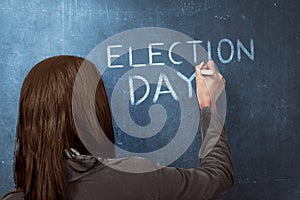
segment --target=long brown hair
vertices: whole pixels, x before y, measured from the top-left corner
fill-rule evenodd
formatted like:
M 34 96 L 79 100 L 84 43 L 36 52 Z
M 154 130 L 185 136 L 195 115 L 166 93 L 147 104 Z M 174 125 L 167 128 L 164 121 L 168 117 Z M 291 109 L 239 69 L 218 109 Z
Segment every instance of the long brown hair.
M 90 153 L 79 137 L 74 121 L 72 110 L 72 91 L 76 75 L 83 62 L 88 63 L 95 72 L 95 76 L 100 76 L 95 66 L 90 62 L 82 58 L 73 56 L 56 56 L 44 60 L 34 66 L 24 80 L 20 95 L 19 112 L 17 128 L 17 135 L 15 156 L 14 177 L 17 189 L 23 190 L 25 199 L 40 200 L 68 199 L 68 174 L 66 168 L 66 158 L 64 152 L 65 148 L 70 151 L 72 147 L 76 149 L 82 154 L 90 154 Z M 113 143 L 115 142 L 110 109 L 104 85 L 101 78 L 97 86 L 96 95 L 102 98 L 94 98 L 97 118 L 99 123 L 107 137 Z

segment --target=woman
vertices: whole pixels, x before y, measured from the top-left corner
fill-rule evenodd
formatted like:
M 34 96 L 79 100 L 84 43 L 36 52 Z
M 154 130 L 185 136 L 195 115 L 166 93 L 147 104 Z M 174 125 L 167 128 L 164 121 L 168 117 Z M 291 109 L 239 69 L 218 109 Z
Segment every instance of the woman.
M 75 199 L 132 199 L 144 200 L 153 199 L 169 200 L 184 199 L 190 200 L 201 199 L 216 199 L 233 185 L 233 172 L 226 132 L 222 127 L 219 139 L 211 151 L 202 157 L 200 168 L 190 169 L 185 169 L 169 167 L 162 168 L 145 159 L 134 157 L 114 159 L 114 149 L 110 149 L 102 158 L 96 158 L 90 154 L 77 130 L 89 132 L 89 126 L 93 127 L 95 122 L 91 121 L 88 112 L 84 112 L 85 105 L 80 106 L 80 100 L 72 99 L 75 80 L 81 66 L 87 67 L 89 73 L 85 75 L 90 80 L 97 80 L 101 77 L 95 66 L 82 58 L 73 56 L 56 56 L 44 60 L 37 64 L 29 73 L 25 79 L 21 90 L 17 131 L 17 146 L 15 154 L 15 162 L 14 175 L 16 190 L 6 195 L 3 200 L 20 199 L 32 200 Z M 201 112 L 201 129 L 203 141 L 215 133 L 221 124 L 216 111 L 215 103 L 225 85 L 225 80 L 216 70 L 213 62 L 209 61 L 205 66 L 202 62 L 196 69 L 197 94 Z M 110 142 L 115 143 L 112 121 L 107 95 L 101 78 L 96 88 L 95 98 L 95 106 L 97 119 L 104 133 L 101 138 L 108 138 Z M 158 170 L 145 173 L 132 173 L 124 172 L 123 168 L 140 167 L 152 167 Z M 213 76 L 203 76 L 199 71 L 203 68 L 213 69 Z M 72 109 L 72 102 L 83 108 L 82 112 L 74 113 Z M 205 153 L 207 148 L 204 141 L 201 148 Z M 98 143 L 105 145 L 105 141 L 98 137 Z M 82 90 L 81 96 L 86 96 L 86 92 Z

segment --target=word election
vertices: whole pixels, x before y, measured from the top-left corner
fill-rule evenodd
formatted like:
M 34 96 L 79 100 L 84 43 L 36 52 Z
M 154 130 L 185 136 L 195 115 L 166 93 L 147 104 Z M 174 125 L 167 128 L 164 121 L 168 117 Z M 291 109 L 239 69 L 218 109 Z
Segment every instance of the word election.
M 235 43 L 231 40 L 226 38 L 223 38 L 217 42 L 216 51 L 217 57 L 222 64 L 227 64 L 233 61 L 236 53 L 236 58 L 238 62 L 242 62 L 242 53 L 244 53 L 250 60 L 254 61 L 254 41 L 251 37 L 249 43 L 249 48 L 247 49 L 240 39 L 237 39 Z M 131 46 L 128 47 L 128 58 L 130 67 L 145 67 L 146 64 L 153 65 L 163 65 L 166 63 L 159 63 L 153 62 L 153 58 L 162 55 L 158 50 L 154 51 L 154 48 L 158 49 L 165 45 L 164 42 L 157 42 L 153 43 L 149 43 L 147 47 L 148 51 L 148 63 L 140 63 L 138 64 L 134 62 L 133 51 Z M 181 45 L 184 49 L 189 44 L 191 49 L 193 53 L 193 58 L 194 64 L 198 63 L 197 45 L 202 45 L 204 41 L 200 40 L 195 40 L 191 41 L 186 41 L 186 44 L 182 44 L 182 42 L 174 42 L 169 46 L 168 51 L 168 57 L 171 62 L 175 65 L 180 65 L 184 61 L 176 60 L 173 56 L 173 50 L 176 48 L 180 48 Z M 125 66 L 117 63 L 117 65 L 112 65 L 112 58 L 119 58 L 118 49 L 123 48 L 122 44 L 116 44 L 112 45 L 107 45 L 107 59 L 108 67 L 113 68 L 121 68 Z M 212 57 L 212 43 L 209 39 L 205 45 L 207 53 L 207 58 L 209 61 Z M 229 55 L 223 55 L 222 51 L 227 52 L 229 51 Z
M 202 57 L 198 55 L 200 51 L 197 47 L 198 44 L 203 45 L 203 41 L 199 40 L 194 40 L 192 41 L 186 41 L 186 43 L 180 42 L 174 42 L 167 48 L 165 48 L 165 42 L 157 42 L 149 43 L 145 48 L 147 51 L 147 62 L 143 63 L 137 63 L 133 55 L 133 49 L 130 45 L 126 50 L 128 54 L 128 63 L 130 67 L 139 68 L 149 66 L 165 66 L 166 64 L 162 62 L 153 62 L 162 55 L 162 49 L 167 49 L 168 58 L 171 63 L 175 65 L 181 65 L 184 61 L 174 57 L 174 48 L 185 48 L 190 47 L 189 52 L 192 52 L 192 59 L 195 65 L 199 64 L 199 61 L 203 61 L 203 54 Z M 252 61 L 254 61 L 254 41 L 251 37 L 247 46 L 239 38 L 234 42 L 229 39 L 225 38 L 217 41 L 216 52 L 217 57 L 221 63 L 226 64 L 232 62 L 236 56 L 236 62 L 242 62 L 242 53 Z M 128 85 L 130 100 L 130 105 L 138 105 L 145 101 L 150 96 L 150 83 L 145 77 L 139 74 L 129 76 Z M 153 103 L 156 103 L 161 94 L 168 94 L 176 101 L 178 101 L 178 96 L 172 85 L 179 83 L 171 82 L 170 81 L 166 73 L 159 73 L 157 80 L 157 84 L 153 99 Z M 120 52 L 125 51 L 123 45 L 119 44 L 115 44 L 107 46 L 107 63 L 109 68 L 123 68 L 124 64 L 117 63 L 112 64 L 114 59 L 121 57 Z M 176 70 L 177 77 L 184 81 L 188 90 L 188 97 L 191 98 L 193 93 L 192 82 L 195 78 L 195 73 L 194 73 L 188 77 Z M 138 99 L 135 98 L 134 82 L 142 82 L 145 87 L 144 95 Z M 212 58 L 212 42 L 208 40 L 204 46 L 206 47 L 205 52 L 208 60 Z

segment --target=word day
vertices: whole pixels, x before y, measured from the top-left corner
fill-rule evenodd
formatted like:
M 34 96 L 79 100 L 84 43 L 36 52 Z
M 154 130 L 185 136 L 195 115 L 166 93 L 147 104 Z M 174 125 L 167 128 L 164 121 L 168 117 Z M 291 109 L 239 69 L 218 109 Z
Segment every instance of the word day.
M 133 76 L 129 76 L 129 89 L 130 101 L 131 105 L 138 105 L 140 104 L 148 98 L 150 93 L 150 85 L 148 80 L 144 77 L 140 75 L 135 75 Z M 159 98 L 160 94 L 170 94 L 175 101 L 179 100 L 178 96 L 173 88 L 173 87 L 167 75 L 161 72 L 158 78 L 157 84 L 155 92 L 153 99 L 153 103 L 156 103 Z M 177 71 L 175 74 L 185 82 L 188 89 L 188 97 L 192 99 L 192 93 L 193 89 L 192 86 L 192 82 L 195 78 L 195 73 L 194 73 L 189 77 L 187 77 L 181 73 Z M 136 82 L 141 80 L 146 87 L 145 88 L 144 94 L 141 98 L 137 99 L 135 98 L 134 91 L 134 82 Z M 162 90 L 162 85 L 166 87 L 168 89 Z

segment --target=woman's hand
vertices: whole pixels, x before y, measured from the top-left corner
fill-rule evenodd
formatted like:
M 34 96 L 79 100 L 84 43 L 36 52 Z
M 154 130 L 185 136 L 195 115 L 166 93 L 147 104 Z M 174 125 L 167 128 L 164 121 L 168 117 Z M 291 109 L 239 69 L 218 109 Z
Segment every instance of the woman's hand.
M 225 80 L 221 74 L 217 71 L 214 63 L 211 59 L 207 64 L 201 63 L 200 65 L 196 66 L 196 84 L 198 101 L 201 109 L 207 106 L 209 106 L 215 109 L 216 109 L 216 102 L 218 98 L 222 92 L 225 87 Z M 202 69 L 208 69 L 213 71 L 213 75 L 202 75 L 200 71 Z

